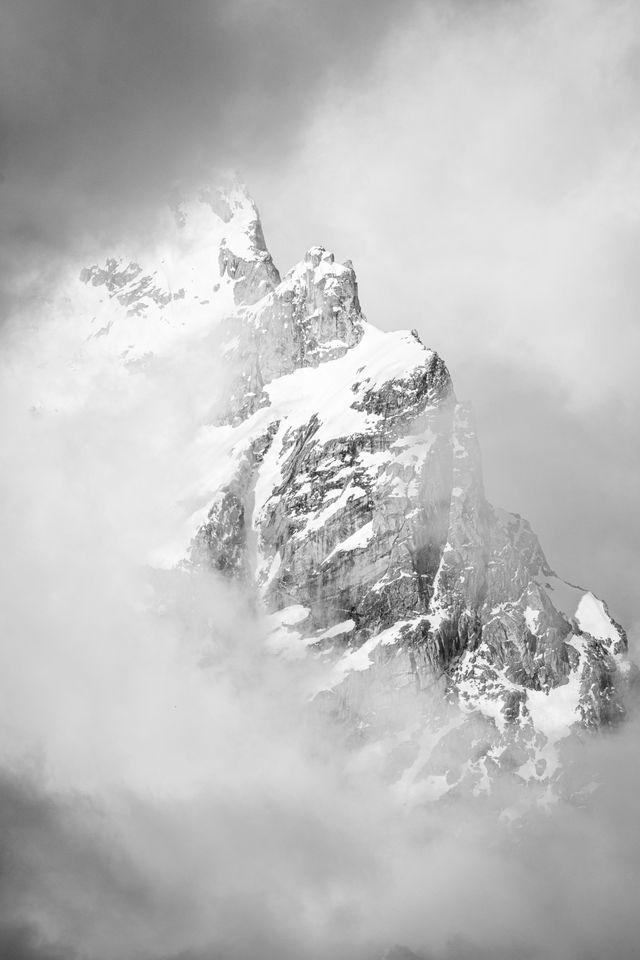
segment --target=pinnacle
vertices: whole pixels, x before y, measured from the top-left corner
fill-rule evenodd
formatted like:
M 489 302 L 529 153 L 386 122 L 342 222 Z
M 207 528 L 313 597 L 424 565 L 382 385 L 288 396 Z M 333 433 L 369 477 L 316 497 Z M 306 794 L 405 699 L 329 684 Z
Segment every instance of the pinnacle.
M 308 249 L 304 257 L 305 263 L 310 263 L 315 268 L 323 261 L 330 264 L 334 263 L 335 259 L 334 254 L 322 246 L 313 246 Z

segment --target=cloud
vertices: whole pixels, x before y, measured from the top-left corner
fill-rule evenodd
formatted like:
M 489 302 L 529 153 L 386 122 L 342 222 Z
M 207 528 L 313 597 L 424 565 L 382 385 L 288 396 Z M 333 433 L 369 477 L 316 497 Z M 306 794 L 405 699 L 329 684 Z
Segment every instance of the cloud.
M 4 337 L 1 417 L 5 459 L 0 530 L 5 545 L 1 560 L 3 644 L 0 648 L 0 831 L 5 839 L 0 856 L 0 945 L 11 958 L 107 960 L 245 960 L 249 957 L 376 960 L 391 943 L 404 943 L 421 957 L 456 960 L 475 955 L 568 960 L 632 956 L 639 932 L 632 880 L 640 855 L 634 841 L 638 776 L 628 761 L 638 735 L 636 719 L 613 735 L 584 739 L 567 758 L 577 781 L 599 779 L 604 785 L 583 807 L 561 803 L 508 826 L 502 811 L 527 806 L 528 786 L 507 773 L 490 797 L 454 796 L 447 805 L 409 810 L 398 805 L 376 752 L 345 745 L 344 731 L 309 708 L 303 674 L 309 665 L 278 660 L 265 654 L 261 626 L 242 593 L 217 578 L 149 573 L 144 562 L 148 545 L 164 534 L 179 479 L 171 465 L 183 458 L 193 427 L 193 401 L 216 377 L 211 350 L 201 364 L 199 343 L 127 375 L 128 389 L 103 354 L 99 376 L 87 368 L 95 340 L 81 347 L 63 324 L 41 320 L 34 333 Z M 399 730 L 424 722 L 422 701 L 411 698 L 392 718 Z M 465 737 L 451 747 L 458 762 L 468 754 Z M 28 410 L 36 385 L 50 400 Z
M 25 258 L 43 250 L 50 256 L 73 247 L 87 234 L 119 239 L 149 217 L 176 178 L 190 183 L 210 174 L 214 167 L 243 164 L 248 153 L 271 165 L 288 153 L 304 125 L 329 74 L 345 82 L 366 72 L 390 24 L 407 16 L 414 4 L 392 8 L 381 0 L 351 3 L 278 0 L 190 0 L 178 5 L 167 0 L 53 0 L 45 5 L 31 0 L 11 0 L 4 6 L 0 53 L 0 84 L 2 91 L 2 148 L 0 158 L 6 266 L 18 269 Z
M 455 798 L 441 809 L 398 810 L 379 770 L 346 748 L 338 730 L 308 713 L 297 666 L 274 662 L 262 654 L 261 629 L 241 594 L 214 578 L 151 577 L 143 564 L 148 546 L 168 531 L 194 414 L 217 374 L 214 341 L 126 379 L 78 363 L 77 327 L 51 304 L 62 275 L 77 273 L 76 251 L 90 238 L 109 251 L 132 233 L 144 245 L 157 199 L 172 178 L 197 179 L 211 164 L 240 162 L 263 208 L 266 232 L 285 265 L 316 239 L 355 259 L 364 306 L 383 327 L 418 327 L 454 368 L 459 392 L 477 401 L 490 490 L 509 507 L 549 516 L 547 535 L 566 559 L 560 574 L 597 575 L 628 604 L 633 568 L 635 455 L 627 454 L 637 397 L 634 358 L 636 207 L 633 140 L 637 116 L 633 4 L 426 4 L 403 7 L 382 3 L 88 3 L 5 3 L 0 55 L 4 109 L 3 199 L 10 238 L 2 252 L 23 324 L 4 329 L 0 413 L 5 468 L 2 481 L 0 743 L 0 954 L 12 960 L 193 960 L 259 957 L 372 960 L 397 941 L 425 958 L 508 957 L 567 960 L 634 957 L 639 940 L 635 880 L 640 862 L 636 825 L 638 721 L 575 746 L 571 760 L 576 778 L 594 777 L 603 784 L 584 806 L 559 804 L 508 827 L 500 814 L 527 800 L 527 787 L 506 775 L 491 798 Z M 49 391 L 56 399 L 32 411 L 33 397 Z M 627 571 L 601 573 L 628 557 Z
M 531 3 L 427 4 L 390 34 L 364 83 L 354 83 L 348 98 L 328 87 L 293 160 L 280 170 L 256 167 L 251 176 L 277 263 L 295 261 L 310 242 L 321 242 L 355 263 L 364 311 L 381 328 L 413 328 L 447 360 L 458 396 L 475 404 L 489 497 L 495 503 L 526 516 L 540 535 L 549 560 L 561 575 L 583 583 L 609 601 L 613 614 L 628 625 L 639 618 L 634 583 L 637 579 L 638 460 L 634 443 L 640 389 L 634 362 L 640 346 L 637 321 L 640 202 L 637 139 L 640 81 L 637 44 L 639 10 L 637 4 L 537 0 Z

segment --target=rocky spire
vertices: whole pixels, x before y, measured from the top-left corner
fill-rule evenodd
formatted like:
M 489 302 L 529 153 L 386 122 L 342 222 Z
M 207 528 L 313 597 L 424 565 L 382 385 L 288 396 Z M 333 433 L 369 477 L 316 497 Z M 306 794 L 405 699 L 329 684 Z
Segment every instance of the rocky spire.
M 230 363 L 235 363 L 238 374 L 226 406 L 225 419 L 235 423 L 249 415 L 266 402 L 265 386 L 274 380 L 305 367 L 314 367 L 342 356 L 362 339 L 366 322 L 360 307 L 355 271 L 350 261 L 337 262 L 333 253 L 320 246 L 310 248 L 303 259 L 274 286 L 275 268 L 267 251 L 262 249 L 263 234 L 256 208 L 246 197 L 238 202 L 234 229 L 223 242 L 220 253 L 221 272 L 234 280 L 234 296 L 239 308 L 238 313 L 226 322 L 226 338 L 229 345 L 225 351 Z M 230 242 L 244 251 L 244 259 L 230 254 Z
M 221 276 L 227 276 L 233 281 L 235 302 L 239 305 L 250 305 L 261 299 L 280 283 L 280 276 L 267 249 L 257 207 L 244 186 L 237 179 L 228 188 L 211 191 L 211 202 L 214 209 L 227 225 L 220 249 L 218 261 Z
M 402 789 L 418 799 L 436 799 L 452 790 L 485 791 L 494 772 L 508 769 L 530 784 L 533 797 L 561 791 L 562 744 L 581 728 L 615 722 L 623 713 L 621 693 L 629 675 L 625 635 L 594 595 L 555 576 L 530 526 L 518 516 L 495 508 L 485 498 L 477 437 L 470 408 L 457 403 L 445 363 L 413 333 L 382 333 L 364 321 L 352 263 L 340 263 L 323 246 L 316 246 L 259 300 L 246 301 L 231 325 L 242 370 L 232 400 L 229 420 L 242 438 L 232 446 L 237 466 L 216 496 L 208 518 L 194 539 L 192 558 L 244 579 L 263 599 L 275 627 L 268 644 L 283 656 L 308 657 L 325 676 L 315 694 L 332 712 L 352 718 L 369 737 L 389 736 L 397 720 L 391 705 L 418 694 L 424 715 L 443 699 L 451 706 L 407 737 L 405 730 L 394 732 L 420 758 L 401 775 Z M 243 214 L 251 255 L 260 258 L 262 233 L 251 211 Z M 227 271 L 228 239 L 220 257 Z M 422 749 L 425 736 L 434 749 Z

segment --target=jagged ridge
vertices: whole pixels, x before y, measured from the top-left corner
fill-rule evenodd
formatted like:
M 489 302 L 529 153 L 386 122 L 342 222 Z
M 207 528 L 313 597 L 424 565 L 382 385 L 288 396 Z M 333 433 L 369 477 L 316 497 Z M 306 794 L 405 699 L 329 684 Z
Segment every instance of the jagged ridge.
M 393 732 L 405 758 L 399 782 L 407 795 L 434 798 L 465 786 L 476 792 L 486 788 L 494 770 L 508 768 L 543 791 L 560 781 L 560 746 L 574 728 L 614 722 L 622 715 L 621 691 L 628 671 L 625 634 L 596 597 L 557 578 L 526 521 L 490 506 L 484 493 L 478 444 L 470 408 L 457 402 L 445 363 L 413 333 L 382 333 L 367 322 L 361 311 L 354 267 L 317 245 L 282 280 L 268 252 L 255 205 L 236 187 L 223 199 L 199 198 L 225 223 L 217 263 L 229 306 L 221 330 L 223 354 L 236 373 L 207 444 L 217 469 L 198 484 L 203 503 L 185 525 L 192 531 L 187 564 L 207 564 L 241 580 L 262 597 L 272 628 L 267 643 L 279 655 L 310 659 L 315 698 L 376 736 L 393 728 L 393 710 L 385 714 L 372 690 L 394 699 L 439 688 L 455 712 L 440 706 L 430 721 L 427 750 L 425 728 Z M 95 267 L 82 279 L 107 283 L 115 271 L 102 274 Z M 461 753 L 453 747 L 463 736 L 466 746 Z M 180 309 L 167 299 L 160 306 Z M 420 701 L 429 713 L 429 696 Z

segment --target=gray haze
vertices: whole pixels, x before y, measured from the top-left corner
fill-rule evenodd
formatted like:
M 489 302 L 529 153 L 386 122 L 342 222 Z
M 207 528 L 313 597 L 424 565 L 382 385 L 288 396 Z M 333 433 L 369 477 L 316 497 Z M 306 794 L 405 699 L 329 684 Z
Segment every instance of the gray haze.
M 637 631 L 640 451 L 637 443 L 640 215 L 640 9 L 634 1 L 446 2 L 206 0 L 4 0 L 0 14 L 1 310 L 30 328 L 45 321 L 56 278 L 97 242 L 109 253 L 124 238 L 143 245 L 157 207 L 177 179 L 188 185 L 220 165 L 239 167 L 260 205 L 268 244 L 282 270 L 318 241 L 354 260 L 366 314 L 382 328 L 414 327 L 448 361 L 459 397 L 474 401 L 490 499 L 529 518 L 558 574 L 598 592 L 625 626 Z M 240 599 L 221 586 L 171 583 L 172 599 L 162 617 L 137 602 L 154 591 L 139 567 L 138 549 L 173 494 L 171 464 L 190 412 L 185 377 L 154 383 L 128 409 L 113 385 L 98 384 L 85 405 L 56 419 L 26 414 L 43 358 L 15 339 L 3 345 L 0 415 L 4 458 L 0 700 L 2 726 L 0 956 L 9 960 L 200 960 L 205 957 L 375 960 L 384 945 L 401 940 L 423 954 L 451 959 L 480 955 L 565 960 L 638 956 L 637 723 L 585 745 L 575 760 L 608 784 L 590 809 L 558 809 L 509 834 L 498 817 L 513 787 L 489 801 L 398 820 L 379 783 L 362 776 L 326 731 L 303 727 L 294 674 L 279 676 L 260 654 L 259 627 L 239 613 Z M 154 433 L 159 408 L 173 427 L 164 438 Z M 199 645 L 213 622 L 217 654 Z
M 274 253 L 283 262 L 298 257 L 309 237 L 355 260 L 364 310 L 382 327 L 417 327 L 424 340 L 447 359 L 459 397 L 473 402 L 479 426 L 488 496 L 493 502 L 527 516 L 539 534 L 550 561 L 559 573 L 600 593 L 632 633 L 639 619 L 640 455 L 637 426 L 640 391 L 635 362 L 640 349 L 638 257 L 640 253 L 640 9 L 634 2 L 547 2 L 453 6 L 423 5 L 409 24 L 395 24 L 371 74 L 348 92 L 332 87 L 310 122 L 306 142 L 284 170 L 253 176 Z
M 446 357 L 460 397 L 473 401 L 479 420 L 489 498 L 530 518 L 558 572 L 599 592 L 632 633 L 639 616 L 635 596 L 640 515 L 636 494 L 640 460 L 635 425 L 640 389 L 636 372 L 639 232 L 638 143 L 640 13 L 634 2 L 596 0 L 549 2 L 301 2 L 118 0 L 100 3 L 83 0 L 7 0 L 0 15 L 2 286 L 4 313 L 49 290 L 62 262 L 78 255 L 88 237 L 114 249 L 127 233 L 141 238 L 173 181 L 200 178 L 215 166 L 238 166 L 260 204 L 270 247 L 284 270 L 313 242 L 323 242 L 355 261 L 367 315 L 381 327 L 417 326 L 426 342 Z
M 274 168 L 301 138 L 328 80 L 347 84 L 366 73 L 393 20 L 405 18 L 414 4 L 407 3 L 394 12 L 381 0 L 342 5 L 338 0 L 291 3 L 284 0 L 187 0 L 179 5 L 169 0 L 7 0 L 0 15 L 0 79 L 2 86 L 2 130 L 3 220 L 14 244 L 44 248 L 50 254 L 75 245 L 84 232 L 103 231 L 112 241 L 133 228 L 163 200 L 176 176 L 186 181 L 205 175 L 217 164 L 243 164 L 248 155 Z

